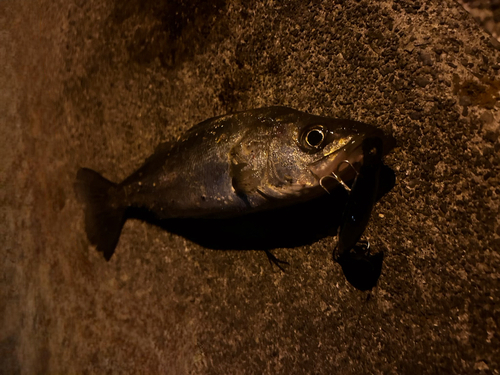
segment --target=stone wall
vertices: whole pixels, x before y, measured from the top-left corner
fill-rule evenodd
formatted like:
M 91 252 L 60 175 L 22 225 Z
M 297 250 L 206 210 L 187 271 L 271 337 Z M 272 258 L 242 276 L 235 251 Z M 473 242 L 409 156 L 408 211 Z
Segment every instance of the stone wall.
M 2 273 L 0 295 L 2 373 L 171 373 L 175 374 L 376 373 L 471 373 L 498 374 L 500 353 L 499 320 L 500 313 L 499 130 L 500 47 L 455 1 L 291 1 L 287 2 L 220 0 L 214 2 L 77 0 L 0 2 L 0 128 L 2 133 L 0 184 Z M 385 159 L 397 174 L 396 187 L 377 204 L 366 234 L 373 248 L 386 254 L 380 280 L 372 292 L 360 292 L 347 283 L 339 266 L 332 261 L 333 237 L 320 240 L 311 245 L 274 250 L 275 255 L 291 263 L 284 274 L 271 267 L 262 251 L 218 251 L 206 249 L 168 231 L 135 220 L 127 221 L 114 257 L 108 263 L 89 245 L 84 231 L 83 210 L 72 190 L 77 169 L 84 165 L 118 182 L 136 169 L 160 141 L 173 140 L 197 122 L 226 112 L 279 104 L 321 115 L 354 119 L 378 126 L 396 138 L 399 147 Z

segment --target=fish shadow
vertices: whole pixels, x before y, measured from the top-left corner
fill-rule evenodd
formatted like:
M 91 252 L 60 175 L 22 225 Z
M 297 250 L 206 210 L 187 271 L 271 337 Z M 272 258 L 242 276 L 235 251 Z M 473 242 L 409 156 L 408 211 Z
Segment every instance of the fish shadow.
M 297 204 L 292 206 L 248 214 L 237 217 L 227 218 L 193 218 L 171 219 L 157 219 L 150 212 L 136 209 L 132 209 L 127 212 L 128 217 L 146 221 L 165 230 L 182 236 L 204 247 L 215 250 L 247 250 L 268 251 L 278 248 L 293 248 L 313 243 L 324 237 L 335 235 L 341 220 L 343 208 L 348 196 L 346 191 L 342 187 L 334 189 L 331 193 L 310 201 Z
M 384 256 L 383 251 L 373 254 L 360 252 L 354 249 L 340 259 L 336 259 L 340 265 L 347 281 L 358 290 L 365 291 L 370 290 L 375 287 L 381 274 Z
M 233 218 L 209 218 L 158 219 L 149 211 L 138 209 L 130 209 L 127 213 L 127 218 L 133 218 L 148 222 L 167 231 L 181 236 L 206 248 L 214 250 L 244 250 L 265 251 L 271 261 L 276 260 L 280 263 L 286 263 L 275 258 L 269 251 L 278 248 L 293 248 L 312 244 L 323 238 L 337 235 L 338 228 L 341 223 L 343 211 L 349 196 L 347 191 L 341 186 L 336 186 L 327 194 L 313 200 L 282 208 L 253 213 Z M 346 279 L 356 288 L 360 290 L 367 290 L 373 288 L 380 277 L 384 255 L 380 252 L 375 254 L 363 254 L 352 250 L 344 258 L 336 260 L 341 266 Z M 381 171 L 379 190 L 376 201 L 378 201 L 395 186 L 395 174 L 392 169 L 384 165 Z

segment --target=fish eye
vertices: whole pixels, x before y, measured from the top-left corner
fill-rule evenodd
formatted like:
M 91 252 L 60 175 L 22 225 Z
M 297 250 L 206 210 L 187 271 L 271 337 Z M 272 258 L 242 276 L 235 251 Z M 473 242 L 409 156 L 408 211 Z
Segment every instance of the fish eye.
M 321 128 L 316 128 L 318 127 L 311 129 L 306 133 L 305 137 L 305 141 L 308 146 L 314 148 L 318 148 L 322 143 L 325 138 L 325 133 L 323 129 Z

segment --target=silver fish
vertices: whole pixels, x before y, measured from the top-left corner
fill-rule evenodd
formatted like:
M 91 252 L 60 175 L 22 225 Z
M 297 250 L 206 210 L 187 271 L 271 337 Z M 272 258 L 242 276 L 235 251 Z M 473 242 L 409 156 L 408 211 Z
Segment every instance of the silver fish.
M 363 159 L 362 142 L 366 137 L 384 137 L 383 131 L 361 122 L 316 116 L 285 107 L 270 107 L 250 110 L 208 119 L 190 129 L 177 142 L 161 144 L 138 170 L 118 184 L 109 181 L 93 170 L 83 168 L 78 171 L 75 186 L 75 190 L 85 206 L 85 225 L 88 239 L 109 260 L 115 249 L 129 208 L 146 209 L 159 219 L 186 218 L 230 218 L 254 212 L 284 207 L 311 200 L 327 193 L 321 183 L 322 178 L 333 173 L 343 181 L 350 181 L 356 176 L 352 169 L 343 161 L 347 160 L 353 165 L 359 165 Z

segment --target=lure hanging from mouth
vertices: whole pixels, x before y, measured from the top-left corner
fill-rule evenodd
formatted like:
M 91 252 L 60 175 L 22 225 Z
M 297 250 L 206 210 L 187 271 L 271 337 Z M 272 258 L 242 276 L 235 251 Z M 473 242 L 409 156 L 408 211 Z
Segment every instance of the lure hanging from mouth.
M 334 258 L 342 267 L 347 280 L 354 286 L 361 290 L 367 290 L 372 288 L 380 276 L 383 258 L 383 253 L 370 255 L 370 246 L 368 241 L 359 241 L 366 228 L 372 212 L 373 207 L 380 195 L 379 184 L 382 167 L 383 141 L 377 137 L 369 137 L 364 139 L 362 143 L 363 157 L 363 163 L 349 191 L 349 197 L 343 212 L 341 224 L 338 230 L 338 243 L 334 252 Z
M 365 138 L 376 137 L 384 141 L 382 153 L 387 153 L 393 147 L 381 130 L 360 122 L 316 116 L 285 107 L 268 107 L 208 119 L 187 131 L 177 142 L 161 144 L 154 154 L 134 173 L 118 184 L 109 181 L 93 170 L 83 168 L 78 171 L 75 186 L 76 192 L 85 205 L 85 227 L 89 241 L 109 260 L 114 252 L 129 209 L 145 209 L 159 219 L 190 218 L 231 218 L 259 211 L 270 210 L 312 200 L 326 193 L 321 184 L 322 178 L 334 172 L 344 181 L 351 181 L 355 176 L 352 170 L 341 165 L 346 159 L 354 166 L 363 162 L 364 154 L 361 146 Z
M 382 164 L 382 149 L 383 143 L 381 139 L 376 137 L 370 137 L 363 140 L 362 144 L 363 154 L 363 163 L 355 179 L 349 194 L 349 198 L 343 213 L 342 221 L 338 233 L 338 237 L 337 256 L 341 257 L 358 243 L 367 226 L 377 196 L 379 184 L 380 172 Z

